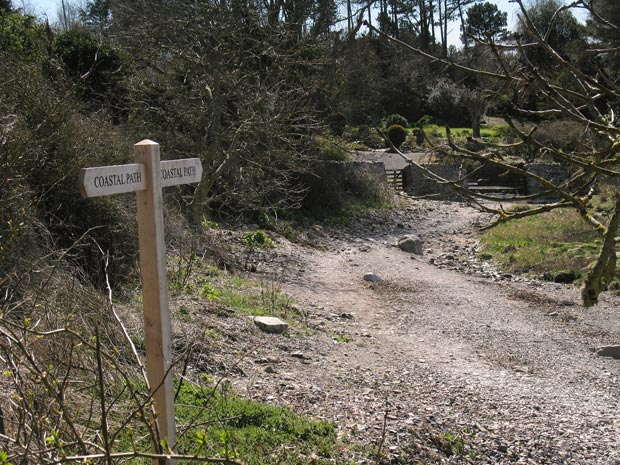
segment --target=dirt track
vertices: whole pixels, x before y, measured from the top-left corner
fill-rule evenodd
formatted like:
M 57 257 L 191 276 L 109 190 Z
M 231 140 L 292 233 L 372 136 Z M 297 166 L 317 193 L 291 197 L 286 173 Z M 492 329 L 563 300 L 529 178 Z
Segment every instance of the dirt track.
M 309 326 L 333 337 L 306 336 L 281 345 L 275 335 L 261 351 L 261 359 L 246 369 L 250 376 L 236 382 L 254 398 L 292 406 L 297 410 L 337 421 L 345 434 L 379 447 L 393 463 L 453 463 L 620 464 L 620 386 L 620 360 L 596 356 L 592 348 L 620 342 L 619 297 L 604 295 L 599 306 L 588 309 L 581 307 L 577 290 L 566 286 L 516 279 L 492 272 L 481 273 L 479 266 L 463 260 L 476 245 L 474 227 L 479 215 L 466 206 L 442 202 L 412 201 L 406 209 L 385 219 L 371 219 L 353 227 L 323 231 L 320 249 L 287 244 L 279 250 L 288 265 L 273 271 L 281 277 L 281 286 L 307 310 Z M 423 256 L 407 254 L 394 246 L 399 236 L 416 233 L 426 242 Z M 371 270 L 383 279 L 374 285 L 363 280 L 363 275 Z

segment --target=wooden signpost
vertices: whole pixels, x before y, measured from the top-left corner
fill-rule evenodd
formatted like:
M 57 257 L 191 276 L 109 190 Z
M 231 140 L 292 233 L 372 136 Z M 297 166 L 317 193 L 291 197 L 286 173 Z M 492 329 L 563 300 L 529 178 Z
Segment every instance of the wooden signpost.
M 174 394 L 170 372 L 172 360 L 170 318 L 168 304 L 168 289 L 166 273 L 166 256 L 164 235 L 162 187 L 200 182 L 202 174 L 201 160 L 196 158 L 160 162 L 159 144 L 149 140 L 144 140 L 134 145 L 135 164 L 85 168 L 80 171 L 80 190 L 83 198 L 131 192 L 136 192 L 140 261 L 143 292 L 145 339 L 147 374 L 156 412 L 156 419 L 160 437 L 170 448 L 174 448 L 176 440 Z M 176 463 L 169 459 L 168 464 Z

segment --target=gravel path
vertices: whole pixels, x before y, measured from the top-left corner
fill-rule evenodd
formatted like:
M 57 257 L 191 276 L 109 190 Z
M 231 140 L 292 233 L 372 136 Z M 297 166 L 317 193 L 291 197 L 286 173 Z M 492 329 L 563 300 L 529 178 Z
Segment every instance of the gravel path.
M 391 463 L 455 463 L 620 464 L 620 387 L 620 360 L 596 356 L 594 347 L 620 343 L 619 297 L 605 294 L 598 306 L 586 309 L 580 305 L 578 291 L 570 287 L 509 277 L 467 259 L 476 246 L 474 228 L 479 215 L 464 205 L 444 202 L 412 201 L 406 209 L 386 219 L 370 219 L 351 228 L 322 231 L 322 248 L 289 245 L 281 250 L 296 265 L 278 270 L 284 289 L 308 311 L 309 325 L 334 338 L 300 337 L 294 349 L 275 340 L 263 350 L 263 358 L 251 368 L 249 378 L 237 382 L 255 398 L 293 406 L 297 410 L 337 421 L 344 434 L 377 447 Z M 417 234 L 426 242 L 423 256 L 407 254 L 394 246 L 403 234 Z M 374 272 L 383 279 L 372 284 L 361 279 L 366 272 Z

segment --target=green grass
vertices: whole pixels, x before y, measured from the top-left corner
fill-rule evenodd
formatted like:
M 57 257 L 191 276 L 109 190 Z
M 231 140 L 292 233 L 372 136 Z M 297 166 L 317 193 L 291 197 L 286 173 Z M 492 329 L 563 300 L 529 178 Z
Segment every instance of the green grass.
M 185 432 L 179 436 L 178 452 L 185 454 L 234 459 L 253 464 L 271 464 L 284 463 L 291 465 L 310 463 L 322 464 L 333 463 L 347 463 L 343 456 L 343 445 L 338 439 L 336 426 L 330 422 L 312 419 L 295 414 L 289 408 L 250 401 L 224 390 L 184 383 L 179 392 L 176 413 L 180 430 Z
M 199 285 L 198 296 L 202 299 L 212 302 L 238 314 L 257 316 L 275 316 L 287 319 L 300 316 L 292 309 L 294 305 L 293 299 L 278 289 L 274 284 L 233 275 L 223 272 L 209 276 L 200 276 L 197 281 Z
M 573 270 L 581 274 L 585 273 L 589 265 L 596 259 L 601 243 L 599 236 L 577 213 L 571 210 L 557 210 L 544 214 L 512 221 L 500 225 L 485 233 L 481 238 L 482 256 L 489 257 L 509 271 L 529 274 L 534 276 L 551 275 L 564 270 Z
M 501 143 L 509 134 L 510 131 L 507 125 L 481 125 L 481 137 L 492 142 Z M 434 124 L 424 125 L 424 130 L 428 137 L 446 139 L 446 127 Z M 471 128 L 462 127 L 464 128 L 450 128 L 452 136 L 454 140 L 463 140 L 474 135 Z
M 291 298 L 272 285 L 252 280 L 247 280 L 239 277 L 235 277 L 225 282 L 219 295 L 219 302 L 223 305 L 239 313 L 248 315 L 277 316 L 285 318 L 291 316 L 291 312 L 290 308 L 293 302 Z
M 196 457 L 236 460 L 243 463 L 266 465 L 277 464 L 298 465 L 310 463 L 320 465 L 353 463 L 346 456 L 351 453 L 358 453 L 359 446 L 348 444 L 338 437 L 337 427 L 334 423 L 297 414 L 287 407 L 252 401 L 241 397 L 231 390 L 226 382 L 215 386 L 210 376 L 204 375 L 204 386 L 185 381 L 181 386 L 175 382 L 178 393 L 175 399 L 175 410 L 177 437 L 176 453 Z M 131 427 L 125 428 L 117 438 L 114 448 L 116 452 L 135 450 L 150 451 L 150 443 L 142 424 L 136 423 Z M 134 458 L 127 462 L 136 465 L 146 465 L 152 462 L 144 458 Z M 197 460 L 183 462 L 192 465 L 206 462 Z
M 333 334 L 331 337 L 333 340 L 339 343 L 348 343 L 352 341 L 352 339 L 350 336 L 346 335 L 337 334 Z

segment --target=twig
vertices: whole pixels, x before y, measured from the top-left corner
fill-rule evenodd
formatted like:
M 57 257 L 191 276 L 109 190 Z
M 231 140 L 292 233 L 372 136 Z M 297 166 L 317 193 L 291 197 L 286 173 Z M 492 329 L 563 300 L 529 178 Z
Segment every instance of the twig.
M 108 426 L 107 415 L 107 411 L 105 401 L 105 386 L 102 360 L 101 353 L 101 347 L 99 329 L 99 325 L 95 324 L 96 349 L 97 369 L 98 373 L 99 393 L 99 397 L 101 412 L 101 433 L 102 431 L 104 449 L 106 456 L 106 461 L 108 465 L 112 465 L 112 460 L 110 456 L 110 447 Z
M 377 447 L 377 451 L 376 455 L 379 456 L 382 454 L 383 447 L 385 443 L 387 428 L 387 424 L 389 412 L 389 400 L 386 395 L 385 402 L 385 410 L 383 418 L 380 441 Z

